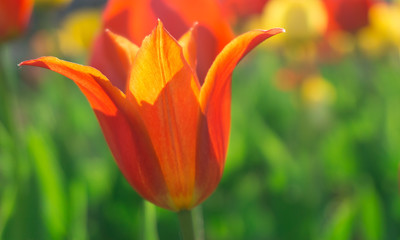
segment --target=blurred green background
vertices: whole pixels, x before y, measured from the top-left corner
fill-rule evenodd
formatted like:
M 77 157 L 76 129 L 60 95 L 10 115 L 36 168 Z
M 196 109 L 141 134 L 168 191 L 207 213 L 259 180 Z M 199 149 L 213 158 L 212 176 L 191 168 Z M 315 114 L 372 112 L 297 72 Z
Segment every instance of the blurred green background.
M 288 31 L 287 40 L 280 44 L 264 43 L 242 61 L 233 74 L 232 124 L 229 151 L 223 178 L 217 190 L 197 210 L 203 214 L 206 239 L 215 240 L 227 239 L 316 240 L 363 240 L 400 239 L 400 211 L 398 171 L 400 151 L 400 46 L 390 46 L 386 51 L 371 55 L 357 39 L 356 33 L 351 33 L 352 49 L 333 59 L 314 58 L 310 61 L 295 59 L 285 52 L 323 51 L 318 48 L 310 50 L 309 46 L 316 38 L 292 42 Z M 0 239 L 145 239 L 144 203 L 142 199 L 133 191 L 116 166 L 89 104 L 73 82 L 57 74 L 41 69 L 16 67 L 20 61 L 44 55 L 50 55 L 84 64 L 87 60 L 92 38 L 100 26 L 99 19 L 104 2 L 94 0 L 36 6 L 29 31 L 23 37 L 1 45 L 2 78 L 0 116 Z M 162 239 L 179 239 L 178 221 L 174 213 L 156 207 L 158 236 Z M 83 27 L 87 22 L 90 32 L 74 27 L 74 21 Z M 236 32 L 243 32 L 248 28 L 244 24 L 237 27 Z M 77 20 L 68 18 L 78 15 Z

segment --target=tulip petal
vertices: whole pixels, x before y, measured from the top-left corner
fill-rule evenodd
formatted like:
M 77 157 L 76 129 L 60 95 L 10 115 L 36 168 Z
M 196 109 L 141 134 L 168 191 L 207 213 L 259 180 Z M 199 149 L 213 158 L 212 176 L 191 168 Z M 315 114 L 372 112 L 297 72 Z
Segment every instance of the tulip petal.
M 114 44 L 110 46 L 115 48 L 113 52 L 113 54 L 118 54 L 118 59 L 120 60 L 113 65 L 118 64 L 119 64 L 123 67 L 125 75 L 125 79 L 120 79 L 120 84 L 119 88 L 123 91 L 128 88 L 126 87 L 127 83 L 128 75 L 132 66 L 134 60 L 139 49 L 139 47 L 124 37 L 114 33 L 109 30 L 106 30 L 106 35 Z M 125 86 L 122 87 L 123 83 Z
M 145 124 L 159 161 L 163 175 L 176 210 L 190 208 L 194 202 L 193 196 L 195 173 L 196 141 L 200 109 L 198 101 L 192 88 L 192 84 L 195 80 L 191 69 L 183 56 L 182 49 L 174 38 L 173 39 L 160 23 L 150 36 L 145 38 L 133 64 L 129 88 L 127 95 L 128 99 L 135 99 L 140 105 L 139 111 Z
M 115 115 L 118 110 L 116 104 L 121 105 L 125 98 L 124 94 L 114 87 L 111 84 L 105 76 L 94 68 L 88 67 L 58 59 L 54 57 L 42 57 L 37 59 L 25 61 L 19 64 L 20 66 L 27 65 L 40 67 L 49 69 L 65 76 L 73 80 L 82 90 L 87 97 L 93 109 L 101 111 L 107 115 Z
M 263 41 L 272 36 L 279 33 L 284 32 L 284 29 L 276 28 L 267 31 L 261 30 L 256 30 L 248 32 L 237 37 L 228 44 L 219 54 L 212 65 L 207 75 L 204 83 L 201 89 L 199 99 L 202 111 L 207 117 L 208 124 L 211 140 L 217 155 L 217 159 L 225 161 L 229 135 L 230 123 L 231 88 L 231 75 L 234 69 L 239 62 L 246 54 Z
M 101 34 L 95 43 L 95 48 L 100 45 L 105 46 L 102 51 L 94 51 L 91 61 L 91 66 L 102 71 L 110 80 L 114 86 L 118 87 L 121 91 L 125 92 L 126 90 L 127 81 L 131 67 L 133 61 L 139 48 L 134 44 L 127 39 L 119 35 L 114 33 L 109 30 L 107 30 Z
M 183 35 L 181 37 L 178 42 L 179 42 L 179 44 L 182 48 L 184 56 L 186 60 L 189 64 L 192 69 L 196 69 L 197 61 L 196 57 L 197 55 L 197 48 L 196 50 L 197 45 L 196 41 L 197 31 L 197 24 L 196 24 Z
M 118 54 L 120 55 L 120 59 L 123 60 L 122 64 L 124 64 L 125 69 L 126 69 L 130 70 L 131 66 L 136 55 L 139 49 L 139 47 L 124 37 L 114 33 L 111 31 L 107 29 L 106 31 L 106 35 L 114 42 L 114 46 L 118 49 L 116 49 Z
M 197 63 L 197 43 L 196 39 L 197 35 L 197 28 L 198 24 L 197 23 L 179 39 L 179 44 L 182 48 L 183 54 L 186 60 L 192 69 L 193 75 L 195 77 L 195 81 L 193 83 L 193 89 L 197 98 L 200 90 L 200 85 L 199 81 L 197 77 L 196 69 Z
M 115 33 L 122 35 L 134 43 L 139 45 L 142 41 L 152 30 L 157 23 L 157 19 L 161 19 L 171 34 L 177 39 L 183 35 L 195 22 L 199 22 L 199 29 L 197 37 L 198 42 L 203 43 L 198 48 L 198 61 L 197 72 L 201 83 L 216 56 L 223 48 L 234 36 L 228 22 L 223 16 L 217 3 L 213 0 L 204 0 L 200 1 L 188 0 L 138 0 L 134 1 L 118 0 L 109 0 L 103 16 L 104 29 L 110 29 Z M 114 63 L 103 58 L 103 65 L 96 63 L 104 51 L 107 51 L 108 45 L 101 40 L 101 35 L 96 43 L 91 60 L 91 66 L 95 67 L 105 74 L 114 83 L 113 77 L 102 69 Z M 115 78 L 119 77 L 116 73 Z
M 35 60 L 31 60 L 20 63 L 20 65 L 28 65 L 41 67 L 49 69 L 68 77 L 76 83 L 87 98 L 97 117 L 109 146 L 119 167 L 129 182 L 137 191 L 140 195 L 158 205 L 165 208 L 170 209 L 170 201 L 164 181 L 161 177 L 161 170 L 146 131 L 144 125 L 136 111 L 137 107 L 133 101 L 127 102 L 125 96 L 118 88 L 114 87 L 106 77 L 94 68 L 81 65 L 60 60 L 54 57 L 43 57 Z

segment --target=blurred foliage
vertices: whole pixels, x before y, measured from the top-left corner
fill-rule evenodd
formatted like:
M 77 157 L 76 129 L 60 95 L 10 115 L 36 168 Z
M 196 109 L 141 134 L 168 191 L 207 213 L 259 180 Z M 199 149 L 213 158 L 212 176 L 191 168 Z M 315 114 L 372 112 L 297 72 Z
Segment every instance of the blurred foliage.
M 313 60 L 310 68 L 309 56 L 320 50 L 310 50 L 308 42 L 301 46 L 290 46 L 283 50 L 268 51 L 269 41 L 265 43 L 240 64 L 233 75 L 232 124 L 229 151 L 223 178 L 217 190 L 202 206 L 206 239 L 215 240 L 233 239 L 360 240 L 400 239 L 400 209 L 398 177 L 398 157 L 400 153 L 400 51 L 391 34 L 389 49 L 378 54 L 363 50 L 370 39 L 358 40 L 370 30 L 364 28 L 356 35 L 351 35 L 353 50 L 330 61 Z M 159 208 L 154 212 L 132 189 L 119 171 L 105 142 L 94 115 L 84 97 L 72 82 L 52 72 L 30 68 L 18 69 L 17 62 L 39 55 L 53 55 L 84 64 L 90 47 L 87 43 L 92 36 L 85 36 L 83 45 L 80 31 L 73 27 L 79 20 L 65 20 L 77 10 L 72 7 L 66 10 L 41 10 L 44 15 L 37 16 L 26 38 L 3 44 L 1 57 L 0 116 L 0 239 L 158 239 L 144 230 L 151 228 L 156 214 L 159 239 L 178 239 L 178 221 L 175 214 Z M 306 53 L 306 66 L 300 64 L 285 52 L 289 50 Z M 79 51 L 66 50 L 62 29 L 68 29 L 69 42 Z M 61 18 L 57 16 L 64 12 L 70 13 Z M 90 22 L 97 29 L 100 23 Z M 376 12 L 386 10 L 380 7 Z M 94 19 L 83 14 L 90 21 Z

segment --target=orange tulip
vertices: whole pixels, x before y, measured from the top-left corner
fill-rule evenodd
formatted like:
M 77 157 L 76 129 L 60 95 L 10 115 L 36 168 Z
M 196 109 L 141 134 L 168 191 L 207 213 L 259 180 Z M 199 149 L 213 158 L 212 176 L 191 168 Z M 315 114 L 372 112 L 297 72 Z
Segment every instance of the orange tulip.
M 26 28 L 29 22 L 33 4 L 33 0 L 0 0 L 0 41 L 4 41 L 11 38 L 15 37 L 21 34 Z
M 234 36 L 228 22 L 223 16 L 216 0 L 137 0 L 133 1 L 119 0 L 109 0 L 103 15 L 103 28 L 125 37 L 137 45 L 152 31 L 157 22 L 157 18 L 161 20 L 174 38 L 179 39 L 196 22 L 198 22 L 197 42 L 202 42 L 202 49 L 198 48 L 197 60 L 198 64 L 196 69 L 201 82 L 203 80 L 209 68 L 217 55 L 228 42 L 232 40 Z M 126 86 L 125 79 L 126 81 L 128 72 L 121 68 L 120 64 L 115 60 L 119 58 L 115 51 L 109 48 L 111 44 L 103 30 L 95 43 L 90 63 L 90 65 L 98 69 L 109 78 L 112 83 L 123 91 Z
M 191 29 L 177 41 L 166 31 L 160 21 L 154 31 L 144 39 L 140 48 L 125 38 L 108 31 L 107 36 L 120 56 L 119 63 L 132 63 L 125 92 L 117 87 L 99 71 L 94 68 L 60 60 L 54 57 L 44 57 L 23 62 L 19 65 L 31 65 L 50 69 L 72 79 L 86 96 L 97 117 L 109 146 L 120 169 L 134 189 L 144 198 L 161 207 L 175 211 L 190 209 L 202 202 L 214 191 L 220 180 L 224 166 L 228 142 L 230 124 L 231 74 L 238 62 L 252 49 L 264 40 L 283 31 L 282 29 L 254 30 L 237 37 L 223 49 L 212 64 L 202 85 L 199 82 L 195 71 L 197 51 L 196 36 L 199 30 L 198 25 Z

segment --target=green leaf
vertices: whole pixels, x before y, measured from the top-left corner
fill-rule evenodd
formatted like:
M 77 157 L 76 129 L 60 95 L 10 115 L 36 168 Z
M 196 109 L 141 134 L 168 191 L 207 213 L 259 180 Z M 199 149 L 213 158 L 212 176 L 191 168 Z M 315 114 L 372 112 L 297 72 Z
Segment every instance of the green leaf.
M 341 201 L 338 206 L 337 206 L 330 212 L 327 223 L 324 228 L 324 231 L 320 239 L 327 240 L 348 240 L 352 239 L 352 231 L 354 223 L 355 210 L 355 206 L 353 201 L 349 199 L 344 199 L 346 200 Z
M 40 188 L 42 201 L 41 208 L 43 215 L 45 224 L 50 234 L 50 239 L 64 239 L 66 232 L 66 214 L 65 189 L 63 183 L 63 174 L 54 151 L 54 147 L 50 139 L 42 132 L 38 132 L 37 130 L 31 129 L 27 135 L 28 149 L 33 161 L 33 167 Z
M 360 212 L 361 222 L 360 220 L 361 231 L 365 240 L 376 240 L 385 239 L 383 235 L 383 231 L 384 221 L 382 210 L 383 210 L 382 204 L 377 193 L 373 187 L 373 186 L 369 184 L 362 188 L 359 195 L 360 207 Z

